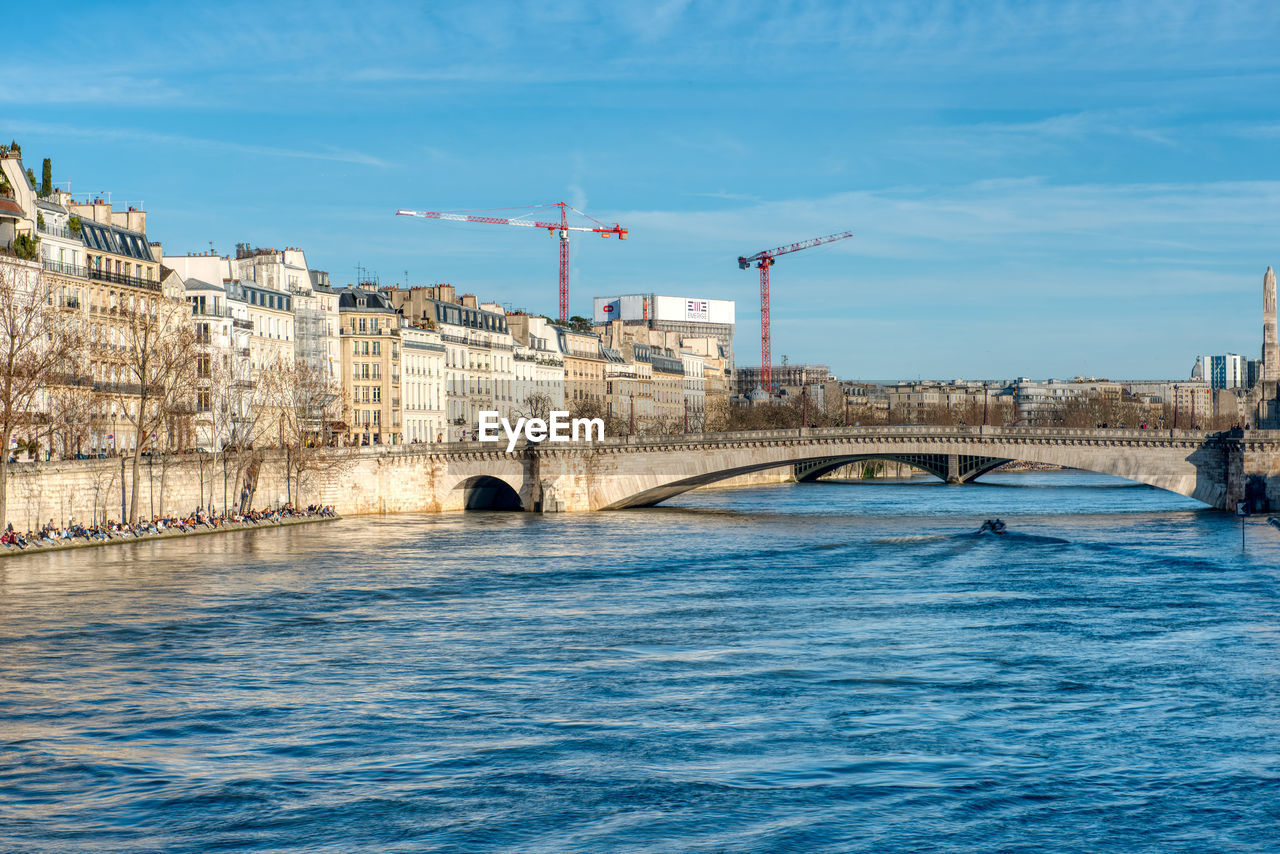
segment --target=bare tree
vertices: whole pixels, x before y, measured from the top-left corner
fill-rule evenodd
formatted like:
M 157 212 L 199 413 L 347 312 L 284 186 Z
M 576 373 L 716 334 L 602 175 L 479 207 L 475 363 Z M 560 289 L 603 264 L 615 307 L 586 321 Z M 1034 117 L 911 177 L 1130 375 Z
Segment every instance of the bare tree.
M 541 419 L 545 421 L 550 419 L 550 414 L 553 408 L 553 402 L 549 396 L 541 393 L 533 393 L 518 405 L 514 414 L 518 417 Z
M 114 391 L 120 411 L 136 432 L 132 460 L 132 486 L 127 511 L 129 519 L 136 519 L 139 511 L 139 470 L 143 453 L 153 436 L 162 431 L 168 419 L 177 411 L 191 408 L 192 402 L 188 399 L 194 392 L 197 345 L 189 308 L 185 302 L 157 296 L 136 297 L 120 309 L 124 378 Z
M 606 410 L 605 405 L 596 399 L 584 399 L 571 402 L 568 408 L 571 418 L 601 419 L 605 425 L 605 436 L 610 437 L 626 435 L 628 431 L 628 422 L 622 419 L 609 414 Z
M 278 399 L 280 405 L 281 445 L 284 449 L 288 497 L 296 504 L 300 504 L 303 489 L 312 476 L 333 466 L 339 458 L 347 456 L 332 446 L 331 426 L 340 413 L 341 399 L 337 385 L 322 368 L 305 359 L 298 359 L 279 374 Z
M 87 447 L 94 429 L 99 426 L 101 407 L 107 397 L 91 382 L 87 378 L 71 381 L 49 390 L 51 423 L 50 427 L 53 435 L 53 443 L 64 457 L 73 457 Z
M 67 353 L 73 348 L 72 334 L 64 316 L 50 303 L 47 283 L 38 265 L 0 254 L 0 526 L 7 521 L 7 486 L 9 449 L 14 433 L 24 427 L 34 425 L 48 405 L 47 390 L 62 383 L 61 370 L 65 369 Z

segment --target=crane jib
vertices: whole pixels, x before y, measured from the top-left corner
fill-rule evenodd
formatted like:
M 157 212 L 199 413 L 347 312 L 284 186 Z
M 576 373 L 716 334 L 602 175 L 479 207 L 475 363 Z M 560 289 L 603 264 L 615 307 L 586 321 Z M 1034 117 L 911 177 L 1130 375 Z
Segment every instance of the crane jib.
M 482 223 L 545 229 L 551 235 L 559 238 L 560 273 L 559 278 L 559 316 L 562 323 L 568 322 L 569 313 L 569 232 L 574 231 L 600 234 L 604 239 L 616 234 L 620 240 L 627 240 L 629 231 L 618 223 L 606 224 L 560 201 L 552 205 L 528 206 L 541 208 L 558 207 L 561 218 L 559 222 L 547 222 L 531 220 L 480 216 L 457 212 L 397 210 L 395 215 L 418 217 L 457 222 Z M 570 211 L 596 224 L 590 227 L 568 225 L 566 213 Z M 508 208 L 488 210 L 512 210 Z

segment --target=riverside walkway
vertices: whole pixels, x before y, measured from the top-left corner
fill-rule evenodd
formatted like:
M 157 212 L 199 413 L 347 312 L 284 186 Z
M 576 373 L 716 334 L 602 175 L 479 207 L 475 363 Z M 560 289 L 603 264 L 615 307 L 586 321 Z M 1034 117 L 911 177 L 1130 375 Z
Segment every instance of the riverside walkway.
M 249 520 L 216 524 L 198 523 L 189 529 L 169 528 L 156 532 L 131 533 L 125 532 L 114 532 L 102 538 L 78 536 L 69 538 L 60 538 L 50 541 L 34 537 L 27 539 L 25 546 L 6 543 L 0 551 L 0 558 L 70 550 L 133 544 L 214 534 L 275 529 L 306 524 L 335 521 L 343 518 L 337 514 L 322 514 L 282 516 L 272 519 Z

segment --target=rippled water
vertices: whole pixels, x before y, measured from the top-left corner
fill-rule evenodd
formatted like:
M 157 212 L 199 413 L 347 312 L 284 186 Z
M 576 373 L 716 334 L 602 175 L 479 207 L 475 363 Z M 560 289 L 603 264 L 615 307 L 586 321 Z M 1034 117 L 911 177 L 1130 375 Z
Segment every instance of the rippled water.
M 1005 475 L 989 485 L 843 484 L 768 487 L 688 494 L 659 509 L 556 517 L 498 513 L 346 520 L 332 524 L 0 561 L 0 851 L 794 851 L 1045 850 L 1277 851 L 1280 841 L 1280 531 L 1251 519 L 1242 555 L 1238 521 L 1176 496 L 1088 474 Z M 1011 525 L 1005 538 L 973 536 L 981 520 L 999 514 Z

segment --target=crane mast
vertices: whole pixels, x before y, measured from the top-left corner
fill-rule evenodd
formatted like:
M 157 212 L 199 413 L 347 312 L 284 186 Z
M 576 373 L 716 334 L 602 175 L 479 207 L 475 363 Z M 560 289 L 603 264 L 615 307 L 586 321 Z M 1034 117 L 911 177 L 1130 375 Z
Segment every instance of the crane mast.
M 526 227 L 543 229 L 559 240 L 559 318 L 562 323 L 567 322 L 569 315 L 569 233 L 573 231 L 597 233 L 606 238 L 616 235 L 621 240 L 627 240 L 629 231 L 617 223 L 605 224 L 562 202 L 534 207 L 538 208 L 559 207 L 559 221 L 541 221 L 532 219 L 480 216 L 464 211 L 420 211 L 401 209 L 396 211 L 396 215 L 451 221 Z M 595 226 L 574 226 L 569 224 L 567 214 L 569 210 L 593 222 Z
M 807 240 L 759 252 L 750 256 L 740 256 L 737 260 L 740 269 L 747 269 L 754 263 L 760 272 L 760 316 L 763 389 L 767 392 L 771 392 L 771 332 L 769 270 L 778 256 L 841 240 L 852 236 L 852 232 L 847 231 Z

